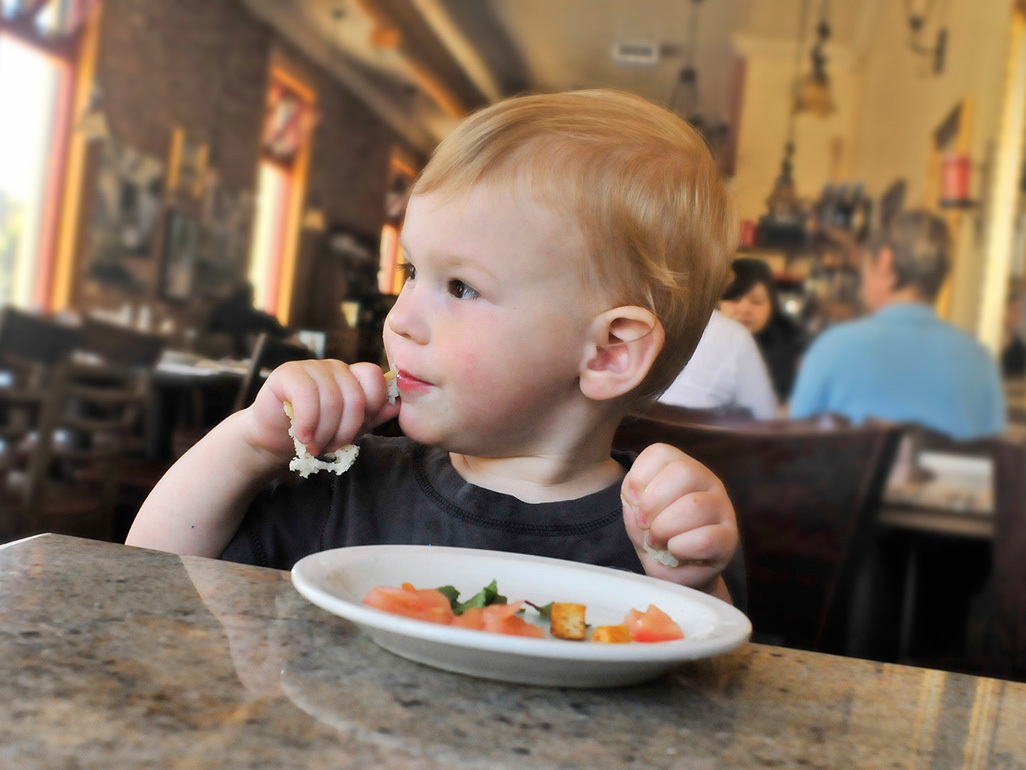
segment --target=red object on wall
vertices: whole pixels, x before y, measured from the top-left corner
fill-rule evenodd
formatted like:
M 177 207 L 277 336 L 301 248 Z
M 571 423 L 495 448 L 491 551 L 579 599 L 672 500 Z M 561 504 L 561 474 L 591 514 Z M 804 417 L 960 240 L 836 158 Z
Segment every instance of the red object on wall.
M 962 153 L 953 153 L 945 156 L 943 160 L 941 186 L 941 203 L 950 205 L 970 202 L 970 188 L 971 160 L 968 154 Z
M 755 246 L 757 230 L 756 223 L 750 220 L 742 220 L 740 227 L 740 239 L 739 246 L 742 248 L 749 248 Z

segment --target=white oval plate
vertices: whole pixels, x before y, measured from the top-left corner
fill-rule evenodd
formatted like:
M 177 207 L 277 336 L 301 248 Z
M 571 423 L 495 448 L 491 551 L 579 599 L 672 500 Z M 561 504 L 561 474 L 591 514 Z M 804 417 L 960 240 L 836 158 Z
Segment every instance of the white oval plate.
M 449 671 L 491 679 L 544 686 L 607 687 L 639 683 L 655 677 L 681 663 L 728 652 L 747 642 L 751 632 L 750 620 L 736 608 L 699 591 L 660 580 L 612 569 L 548 558 L 503 552 L 434 546 L 386 545 L 339 548 L 316 553 L 301 559 L 292 570 L 292 582 L 300 594 L 319 607 L 356 623 L 380 646 L 403 657 Z M 686 638 L 672 642 L 612 644 L 517 637 L 452 627 L 401 617 L 363 605 L 362 598 L 377 585 L 399 586 L 406 581 L 421 589 L 453 584 L 467 600 L 492 581 L 496 579 L 499 592 L 511 602 L 524 599 L 540 605 L 555 601 L 586 604 L 588 623 L 593 626 L 622 623 L 627 610 L 657 605 L 680 625 Z

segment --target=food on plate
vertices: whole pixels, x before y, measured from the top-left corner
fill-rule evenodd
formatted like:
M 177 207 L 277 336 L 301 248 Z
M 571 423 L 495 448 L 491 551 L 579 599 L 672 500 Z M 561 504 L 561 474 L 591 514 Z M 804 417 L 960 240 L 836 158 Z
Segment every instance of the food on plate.
M 301 477 L 306 478 L 312 474 L 324 470 L 340 475 L 349 469 L 359 454 L 359 447 L 353 444 L 344 445 L 337 450 L 326 454 L 326 460 L 322 460 L 312 455 L 304 444 L 296 437 L 294 421 L 295 417 L 292 402 L 284 401 L 283 408 L 290 421 L 289 436 L 293 439 L 296 455 L 290 462 L 290 470 L 299 472 Z M 387 386 L 388 402 L 394 404 L 399 394 L 396 371 L 392 370 L 384 374 Z
M 624 621 L 632 640 L 638 642 L 660 642 L 681 639 L 685 636 L 679 625 L 675 622 L 664 612 L 654 605 L 650 604 L 647 610 L 643 613 L 635 609 L 629 611 Z
M 628 627 L 624 624 L 614 625 L 600 626 L 594 629 L 592 633 L 592 641 L 604 643 L 628 643 L 632 641 Z
M 544 628 L 523 619 L 524 605 L 531 607 L 542 621 L 548 621 L 551 634 L 555 638 L 582 641 L 588 638 L 588 626 L 585 620 L 586 604 L 553 602 L 540 606 L 526 600 L 509 603 L 506 597 L 500 594 L 494 580 L 467 601 L 459 602 L 459 591 L 450 585 L 432 589 L 418 589 L 408 582 L 399 587 L 380 586 L 371 590 L 363 600 L 363 604 L 398 615 L 456 627 L 508 635 L 546 638 Z M 651 603 L 645 613 L 635 609 L 629 610 L 622 624 L 596 627 L 589 636 L 592 642 L 602 643 L 655 642 L 684 639 L 683 629 L 664 612 Z
M 582 604 L 553 602 L 551 610 L 550 623 L 550 630 L 553 636 L 564 639 L 575 640 L 584 640 L 586 633 L 586 624 L 585 620 L 586 606 Z
M 364 598 L 363 603 L 387 612 L 432 623 L 450 624 L 455 616 L 448 598 L 436 589 L 417 589 L 409 583 L 404 583 L 401 587 L 381 586 L 374 589 Z
M 466 601 L 460 603 L 459 598 L 460 592 L 451 585 L 442 586 L 438 590 L 447 597 L 455 614 L 460 615 L 470 609 L 488 606 L 495 604 L 505 605 L 508 599 L 498 593 L 496 581 L 492 580 L 490 584 Z
M 541 638 L 546 637 L 543 629 L 528 622 L 517 614 L 521 610 L 522 602 L 515 602 L 511 604 L 496 604 L 480 607 L 471 607 L 461 614 L 454 617 L 450 624 L 459 627 L 508 635 Z

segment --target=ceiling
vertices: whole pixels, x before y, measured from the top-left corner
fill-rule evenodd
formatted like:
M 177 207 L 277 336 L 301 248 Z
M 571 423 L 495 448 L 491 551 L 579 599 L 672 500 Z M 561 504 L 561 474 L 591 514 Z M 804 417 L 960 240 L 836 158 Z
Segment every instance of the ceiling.
M 251 10 L 334 74 L 416 147 L 426 153 L 467 112 L 512 94 L 605 86 L 635 92 L 657 102 L 671 105 L 682 69 L 690 65 L 697 73 L 697 91 L 685 99 L 676 91 L 677 106 L 688 115 L 698 111 L 708 119 L 728 119 L 740 39 L 755 39 L 793 48 L 799 38 L 811 47 L 815 23 L 825 14 L 831 28 L 830 47 L 856 56 L 868 46 L 879 0 L 290 0 L 244 0 Z M 647 63 L 616 61 L 613 50 L 617 44 L 644 45 L 653 56 Z

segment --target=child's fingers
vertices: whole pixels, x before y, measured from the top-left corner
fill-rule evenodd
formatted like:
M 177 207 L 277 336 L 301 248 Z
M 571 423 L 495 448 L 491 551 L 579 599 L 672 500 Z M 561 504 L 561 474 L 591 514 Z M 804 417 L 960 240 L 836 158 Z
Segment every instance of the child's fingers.
M 283 364 L 274 370 L 259 392 L 253 406 L 260 424 L 276 434 L 280 434 L 280 426 L 289 424 L 280 404 L 287 402 L 292 404 L 294 425 L 297 439 L 306 445 L 313 440 L 315 427 L 319 419 L 320 401 L 317 382 L 311 375 L 307 368 L 298 363 Z
M 652 577 L 682 585 L 708 591 L 719 576 L 723 568 L 708 562 L 682 562 L 680 566 L 674 567 L 669 567 L 656 563 L 646 565 L 646 574 Z
M 346 378 L 338 384 L 347 392 L 347 388 L 354 382 L 359 386 L 359 393 L 353 397 L 360 401 L 359 409 L 347 408 L 336 434 L 327 449 L 332 450 L 351 442 L 356 435 L 371 429 L 397 415 L 399 410 L 399 403 L 389 404 L 387 382 L 381 369 L 372 363 L 362 362 L 347 367 L 348 373 L 352 379 Z
M 637 527 L 647 529 L 656 515 L 679 499 L 691 493 L 717 490 L 721 487 L 718 478 L 700 463 L 673 447 L 658 443 L 645 449 L 637 459 L 625 478 L 622 488 L 622 496 L 635 515 Z
M 313 454 L 318 454 L 349 429 L 351 438 L 362 423 L 365 399 L 361 386 L 342 362 L 326 360 L 285 363 L 273 372 L 265 387 L 273 397 L 271 401 L 276 411 L 281 409 L 281 403 L 288 402 L 292 405 L 294 430 L 297 438 Z M 278 424 L 276 415 L 273 424 Z
M 699 527 L 682 532 L 671 537 L 666 544 L 667 549 L 683 563 L 710 567 L 720 571 L 734 554 L 737 544 L 736 531 L 719 523 Z
M 725 526 L 733 531 L 731 510 L 726 510 L 724 497 L 717 493 L 708 491 L 687 494 L 673 501 L 651 519 L 647 533 L 648 541 L 653 547 L 662 548 L 673 538 L 680 534 L 706 527 Z
M 332 366 L 326 367 L 317 373 L 319 385 L 320 407 L 320 417 L 314 445 L 309 447 L 312 454 L 319 454 L 334 450 L 353 441 L 360 431 L 367 405 L 367 397 L 361 383 L 353 374 L 347 365 L 334 361 Z
M 362 429 L 366 430 L 375 427 L 397 415 L 399 411 L 399 405 L 398 398 L 393 399 L 393 403 L 389 403 L 388 382 L 383 371 L 377 366 L 371 363 L 363 362 L 352 365 L 351 370 L 353 374 L 362 384 L 366 397 L 366 407 Z

